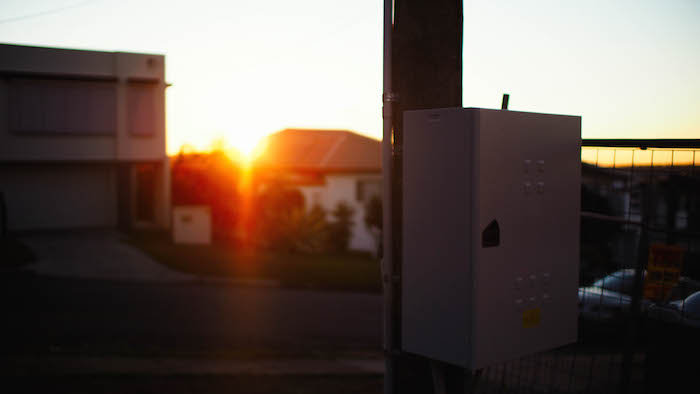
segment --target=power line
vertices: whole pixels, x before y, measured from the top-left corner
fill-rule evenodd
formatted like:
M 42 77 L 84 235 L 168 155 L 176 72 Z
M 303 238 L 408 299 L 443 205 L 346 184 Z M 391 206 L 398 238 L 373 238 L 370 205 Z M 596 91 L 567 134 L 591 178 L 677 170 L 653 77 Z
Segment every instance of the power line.
M 87 0 L 82 2 L 71 5 L 66 6 L 52 9 L 32 14 L 23 15 L 4 19 L 0 19 L 0 24 L 11 23 L 28 19 L 44 16 L 61 12 L 72 9 L 81 7 L 100 0 Z

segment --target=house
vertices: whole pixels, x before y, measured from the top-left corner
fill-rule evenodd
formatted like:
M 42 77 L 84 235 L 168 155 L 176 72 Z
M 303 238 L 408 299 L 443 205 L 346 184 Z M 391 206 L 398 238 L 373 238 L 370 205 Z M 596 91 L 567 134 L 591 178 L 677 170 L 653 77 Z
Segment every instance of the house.
M 366 204 L 374 196 L 381 197 L 381 141 L 349 131 L 343 130 L 287 129 L 268 136 L 265 154 L 255 164 L 266 171 L 283 175 L 286 180 L 296 186 L 303 194 L 307 211 L 317 204 L 330 213 L 342 200 L 354 210 L 352 234 L 349 247 L 354 250 L 377 251 L 376 238 L 364 222 Z
M 169 226 L 169 167 L 165 147 L 165 59 L 162 55 L 58 49 L 0 44 L 0 188 L 7 212 L 7 225 L 10 231 L 22 231 L 89 228 L 165 228 Z

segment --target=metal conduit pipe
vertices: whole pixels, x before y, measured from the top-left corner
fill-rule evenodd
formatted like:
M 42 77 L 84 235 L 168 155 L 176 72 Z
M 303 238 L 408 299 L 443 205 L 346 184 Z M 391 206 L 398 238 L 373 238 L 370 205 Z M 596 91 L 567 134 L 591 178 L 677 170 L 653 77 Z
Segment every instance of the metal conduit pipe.
M 392 91 L 392 76 L 391 71 L 392 63 L 391 54 L 392 50 L 391 46 L 393 25 L 393 0 L 384 0 L 383 66 L 383 93 L 382 97 L 383 105 L 382 111 L 383 121 L 382 160 L 382 202 L 383 208 L 382 255 L 381 266 L 384 297 L 384 312 L 383 343 L 385 356 L 384 394 L 395 394 L 395 382 L 394 330 L 393 314 L 394 310 L 393 290 L 392 221 L 392 116 L 392 103 L 397 99 Z

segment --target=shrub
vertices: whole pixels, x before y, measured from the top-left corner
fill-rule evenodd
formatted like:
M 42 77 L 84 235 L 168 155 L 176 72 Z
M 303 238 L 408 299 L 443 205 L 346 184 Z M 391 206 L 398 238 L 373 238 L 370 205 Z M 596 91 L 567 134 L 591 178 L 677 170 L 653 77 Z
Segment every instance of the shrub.
M 304 197 L 297 189 L 291 188 L 280 182 L 275 182 L 268 185 L 255 199 L 255 214 L 253 218 L 257 244 L 262 247 L 280 251 L 293 251 L 296 243 L 295 237 L 304 217 Z
M 308 253 L 317 253 L 325 251 L 328 243 L 328 224 L 326 218 L 326 212 L 320 205 L 314 205 L 310 211 L 302 216 L 299 221 L 294 236 L 295 240 L 294 245 L 294 251 Z
M 334 220 L 328 224 L 328 247 L 330 251 L 337 252 L 344 252 L 348 250 L 352 227 L 354 223 L 352 219 L 354 214 L 354 209 L 342 200 L 336 206 L 332 213 Z
M 268 185 L 256 199 L 256 214 L 254 219 L 257 245 L 264 248 L 284 252 L 317 253 L 327 250 L 328 238 L 328 226 L 325 209 L 316 204 L 308 212 L 304 211 L 304 196 L 296 189 L 288 186 L 283 183 L 276 182 Z

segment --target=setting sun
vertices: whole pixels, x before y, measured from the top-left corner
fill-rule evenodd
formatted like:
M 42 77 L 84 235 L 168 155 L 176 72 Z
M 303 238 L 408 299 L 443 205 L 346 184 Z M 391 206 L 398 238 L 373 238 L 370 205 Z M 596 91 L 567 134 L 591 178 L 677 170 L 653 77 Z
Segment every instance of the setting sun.
M 248 138 L 243 140 L 234 142 L 235 147 L 242 155 L 248 159 L 252 158 L 258 144 L 258 140 L 252 138 Z
M 211 146 L 212 150 L 222 150 L 231 159 L 242 164 L 247 167 L 251 165 L 253 162 L 265 152 L 266 144 L 266 137 L 260 137 L 252 135 L 242 136 L 244 138 L 233 138 L 229 139 L 223 137 L 217 138 Z
M 255 135 L 242 135 L 237 138 L 231 138 L 230 143 L 232 148 L 236 150 L 244 161 L 251 162 L 263 152 L 265 138 Z

